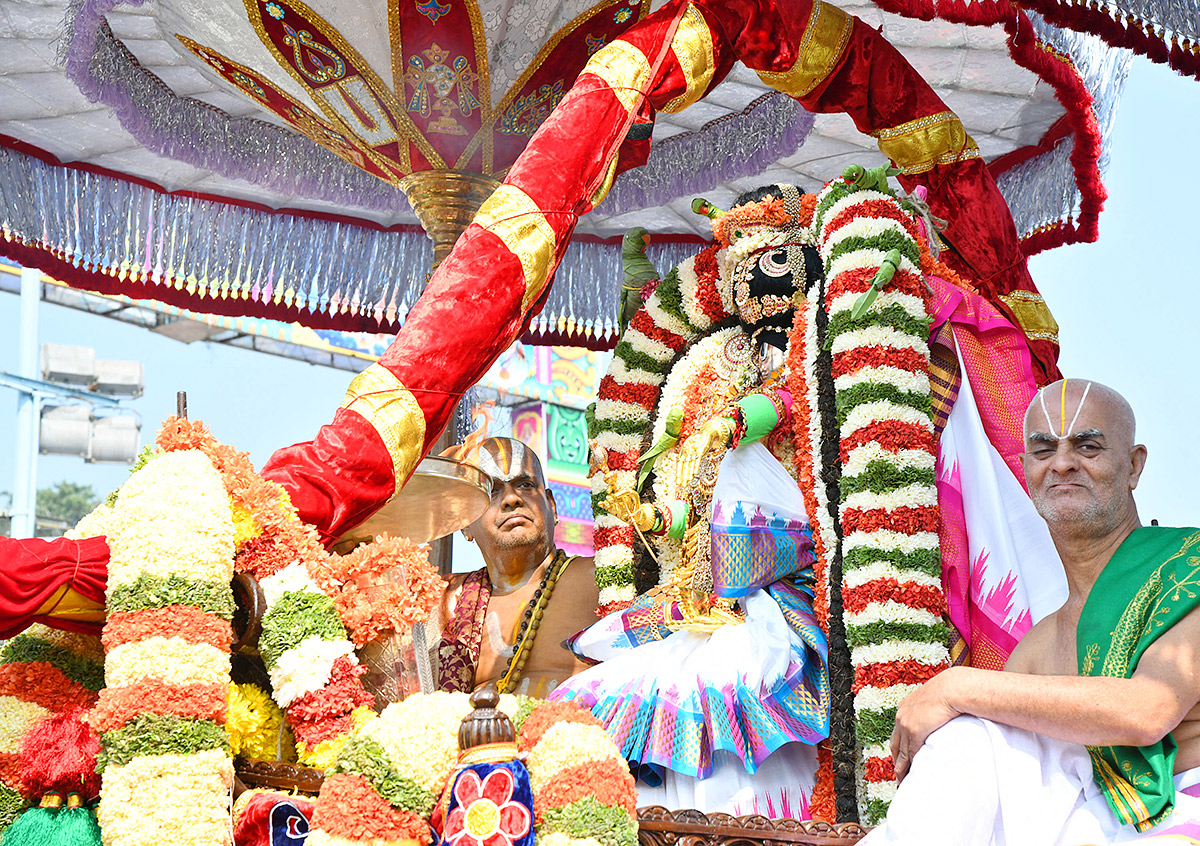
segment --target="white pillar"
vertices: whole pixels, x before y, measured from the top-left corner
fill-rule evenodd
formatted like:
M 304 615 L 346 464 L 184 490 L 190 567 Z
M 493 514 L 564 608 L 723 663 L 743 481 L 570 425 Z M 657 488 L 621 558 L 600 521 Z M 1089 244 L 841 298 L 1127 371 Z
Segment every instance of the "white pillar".
M 38 453 L 39 423 L 39 400 L 33 393 L 18 392 L 13 509 L 10 533 L 13 538 L 30 537 L 34 535 L 36 519 L 36 465 Z M 41 271 L 36 269 L 22 268 L 21 275 L 18 375 L 30 379 L 40 379 L 38 356 L 38 307 L 41 291 Z

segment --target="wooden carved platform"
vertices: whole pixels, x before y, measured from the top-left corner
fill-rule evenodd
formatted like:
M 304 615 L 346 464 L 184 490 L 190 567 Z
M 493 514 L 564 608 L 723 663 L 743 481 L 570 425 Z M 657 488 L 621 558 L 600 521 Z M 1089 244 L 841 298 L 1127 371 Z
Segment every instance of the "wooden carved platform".
M 695 810 L 671 811 L 661 806 L 638 808 L 639 846 L 850 846 L 857 843 L 867 831 L 856 823 L 831 824 L 821 821 L 802 821 L 790 819 L 772 819 L 758 815 L 736 817 L 720 813 L 705 814 Z M 237 777 L 245 786 L 316 795 L 324 778 L 322 771 L 294 764 L 238 759 L 235 765 Z
M 775 846 L 779 844 L 798 844 L 802 846 L 846 846 L 857 843 L 866 833 L 866 829 L 856 823 L 831 824 L 823 821 L 802 821 L 791 819 L 772 819 L 758 815 L 736 817 L 721 813 L 705 814 L 695 810 L 670 811 L 664 807 L 638 808 L 639 846 Z

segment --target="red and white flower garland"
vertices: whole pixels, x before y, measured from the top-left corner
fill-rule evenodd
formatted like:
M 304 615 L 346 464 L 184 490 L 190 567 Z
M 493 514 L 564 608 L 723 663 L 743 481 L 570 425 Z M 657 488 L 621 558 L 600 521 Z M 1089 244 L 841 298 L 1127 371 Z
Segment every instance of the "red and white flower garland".
M 229 811 L 233 772 L 225 729 L 233 600 L 229 585 L 233 574 L 234 528 L 229 498 L 211 461 L 199 451 L 185 450 L 155 458 L 134 474 L 120 490 L 106 527 L 110 552 L 107 594 L 108 616 L 104 631 L 106 685 L 89 719 L 101 736 L 105 765 L 98 816 L 106 844 L 113 846 L 152 846 L 166 842 L 212 846 L 231 842 Z
M 594 465 L 591 477 L 595 518 L 596 577 L 600 592 L 600 616 L 628 606 L 635 596 L 632 564 L 635 530 L 630 524 L 606 512 L 599 503 L 609 491 L 608 473 L 619 486 L 635 486 L 644 433 L 651 428 L 651 416 L 675 358 L 716 324 L 729 317 L 732 310 L 731 289 L 720 284 L 717 247 L 711 247 L 681 263 L 666 276 L 636 315 L 615 351 L 613 361 L 600 385 L 595 413 L 597 429 L 596 445 L 604 460 Z
M 927 290 L 922 279 L 919 223 L 889 193 L 858 189 L 840 179 L 829 183 L 818 199 L 815 227 L 826 274 L 824 305 L 829 317 L 825 344 L 831 351 L 839 434 L 843 579 L 840 587 L 848 642 L 855 671 L 853 687 L 860 761 L 859 811 L 863 821 L 870 824 L 881 820 L 895 791 L 894 771 L 887 744 L 900 700 L 949 663 L 937 533 L 937 500 L 934 469 L 935 446 L 930 405 Z M 902 258 L 895 275 L 859 321 L 849 319 L 853 306 L 869 287 L 889 250 L 898 249 Z M 819 468 L 819 422 L 803 446 Z M 806 321 L 805 348 L 811 360 L 816 353 L 814 321 Z M 805 398 L 811 420 L 815 419 L 815 379 Z M 829 513 L 818 504 L 816 525 Z M 822 525 L 826 551 L 831 536 Z

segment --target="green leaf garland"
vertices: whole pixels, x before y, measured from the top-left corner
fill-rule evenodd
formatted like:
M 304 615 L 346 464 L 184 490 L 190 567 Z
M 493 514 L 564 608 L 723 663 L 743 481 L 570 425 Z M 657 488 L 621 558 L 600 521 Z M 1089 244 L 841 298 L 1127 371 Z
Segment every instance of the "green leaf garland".
M 264 616 L 259 646 L 259 652 L 268 668 L 273 667 L 282 653 L 296 646 L 308 637 L 315 636 L 327 641 L 344 640 L 346 636 L 345 628 L 333 600 L 324 594 L 305 590 L 284 593 L 270 608 Z
M 210 749 L 221 749 L 229 752 L 228 736 L 224 726 L 214 721 L 144 713 L 136 716 L 121 728 L 101 734 L 102 750 L 98 758 L 97 771 L 103 771 L 108 765 L 123 766 L 136 757 L 148 755 L 177 754 L 187 755 Z
M 229 584 L 192 579 L 173 574 L 165 577 L 142 573 L 133 583 L 118 586 L 112 590 L 107 602 L 107 612 L 110 616 L 116 613 L 161 608 L 173 605 L 183 605 L 193 607 L 227 621 L 232 620 L 235 606 Z
M 576 838 L 594 838 L 604 846 L 637 846 L 638 841 L 636 825 L 624 809 L 605 805 L 589 795 L 561 808 L 546 810 L 543 815 L 543 823 L 537 831 L 540 838 L 553 833 L 560 832 Z
M 92 691 L 100 691 L 104 686 L 104 671 L 102 663 L 77 655 L 66 649 L 29 635 L 20 635 L 7 642 L 0 654 L 0 663 L 34 663 L 43 662 L 51 664 L 73 681 Z

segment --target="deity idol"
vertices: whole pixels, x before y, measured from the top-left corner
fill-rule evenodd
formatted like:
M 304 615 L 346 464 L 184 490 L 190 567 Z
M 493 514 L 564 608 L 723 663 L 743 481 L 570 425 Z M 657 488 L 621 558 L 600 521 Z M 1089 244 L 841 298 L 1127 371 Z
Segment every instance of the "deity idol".
M 962 546 L 961 493 L 938 481 L 939 436 L 949 449 L 993 414 L 960 408 L 957 428 L 946 428 L 954 400 L 930 351 L 931 324 L 968 346 L 979 339 L 983 299 L 930 252 L 931 222 L 920 197 L 898 198 L 887 185 L 887 171 L 851 168 L 816 196 L 784 184 L 744 194 L 727 214 L 697 203 L 712 218 L 715 244 L 666 275 L 633 319 L 601 388 L 595 414 L 596 569 L 604 618 L 572 641 L 579 656 L 601 664 L 565 682 L 553 695 L 589 705 L 639 771 L 639 803 L 831 820 L 833 795 L 831 755 L 850 761 L 860 775 L 859 812 L 869 820 L 881 815 L 894 788 L 886 744 L 898 698 L 952 661 L 946 615 L 972 635 L 964 549 L 949 549 L 945 590 L 939 536 Z M 1032 510 L 1014 478 L 999 483 L 1018 509 Z M 960 394 L 975 363 L 960 356 L 953 383 Z M 832 729 L 831 701 L 855 704 Z M 952 507 L 940 518 L 939 493 Z M 997 563 L 1013 572 L 1015 556 Z

